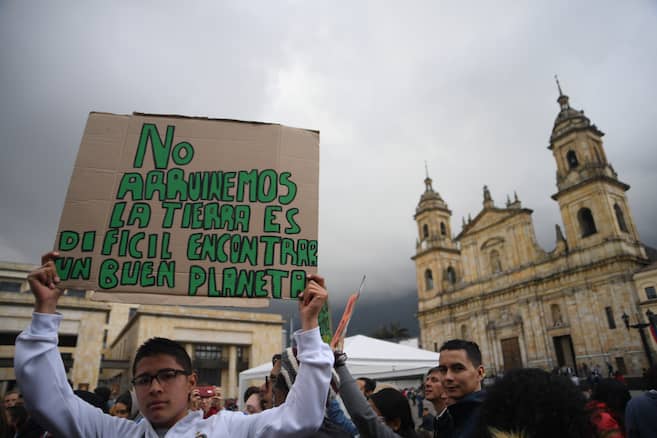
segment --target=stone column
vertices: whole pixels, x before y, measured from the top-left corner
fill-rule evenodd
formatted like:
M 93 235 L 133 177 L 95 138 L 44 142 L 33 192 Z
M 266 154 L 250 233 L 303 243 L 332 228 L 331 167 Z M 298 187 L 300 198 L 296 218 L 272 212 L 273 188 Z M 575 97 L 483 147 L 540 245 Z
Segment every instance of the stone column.
M 521 300 L 519 307 L 519 312 L 522 318 L 522 324 L 521 326 L 525 344 L 526 361 L 524 362 L 524 366 L 529 367 L 534 366 L 537 356 L 537 351 L 538 349 L 536 339 L 536 333 L 541 333 L 535 329 L 535 323 L 533 320 L 531 312 L 532 300 L 528 298 Z
M 536 310 L 538 314 L 539 323 L 542 323 L 543 329 L 542 329 L 544 340 L 544 356 L 546 360 L 546 367 L 549 372 L 556 364 L 556 353 L 553 346 L 552 339 L 551 335 L 547 332 L 547 319 L 545 315 L 545 308 L 543 300 L 539 299 L 537 302 L 537 306 Z
M 229 354 L 229 363 L 227 384 L 224 388 L 227 395 L 224 395 L 224 397 L 235 398 L 239 397 L 237 386 L 237 350 L 235 345 L 228 346 Z
M 102 342 L 105 325 L 105 314 L 97 312 L 92 313 L 82 316 L 77 329 L 77 343 L 73 350 L 73 356 L 74 362 L 70 377 L 76 388 L 79 383 L 88 383 L 91 391 L 97 386 L 100 366 L 101 364 Z M 61 348 L 60 351 L 67 351 Z
M 494 322 L 488 319 L 486 326 L 486 331 L 487 347 L 489 350 L 489 355 L 491 362 L 484 365 L 495 374 L 497 374 L 499 361 L 498 360 L 496 347 L 497 337 L 496 328 Z

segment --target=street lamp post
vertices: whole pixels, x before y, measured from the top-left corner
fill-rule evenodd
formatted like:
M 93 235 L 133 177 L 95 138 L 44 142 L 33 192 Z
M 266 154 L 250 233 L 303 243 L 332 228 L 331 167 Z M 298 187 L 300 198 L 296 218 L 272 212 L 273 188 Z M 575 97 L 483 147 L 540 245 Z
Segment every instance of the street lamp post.
M 629 321 L 630 317 L 624 312 L 621 317 L 628 331 L 631 328 L 637 329 L 639 332 L 641 340 L 644 350 L 649 366 L 653 366 L 653 360 L 646 335 L 644 329 L 650 326 L 650 321 L 649 323 L 645 323 L 637 322 L 637 324 L 630 324 Z M 652 315 L 652 312 L 648 311 L 651 314 L 648 314 L 649 322 Z

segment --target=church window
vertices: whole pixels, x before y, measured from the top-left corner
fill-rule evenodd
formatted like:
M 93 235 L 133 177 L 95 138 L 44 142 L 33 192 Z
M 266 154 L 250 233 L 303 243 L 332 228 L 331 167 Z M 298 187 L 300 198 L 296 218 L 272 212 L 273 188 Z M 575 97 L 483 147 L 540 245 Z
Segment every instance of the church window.
M 226 357 L 223 346 L 214 344 L 194 344 L 193 360 L 192 365 L 196 372 L 198 380 L 203 385 L 221 385 L 221 367 L 227 365 L 224 358 Z
M 563 325 L 563 320 L 559 304 L 555 304 L 557 303 L 551 305 L 551 312 L 552 316 L 553 324 L 555 327 Z
M 497 250 L 492 250 L 490 253 L 490 262 L 491 272 L 493 273 L 497 273 L 502 271 L 502 266 L 499 253 Z
M 445 236 L 447 234 L 446 231 L 446 227 L 443 221 L 442 223 L 441 221 L 440 225 L 440 229 L 441 235 Z
M 579 164 L 575 151 L 571 150 L 570 149 L 566 155 L 566 158 L 570 169 L 572 169 L 576 168 Z
M 429 236 L 429 229 L 427 224 L 424 224 L 422 228 L 423 232 L 423 239 L 427 239 Z
M 657 293 L 654 286 L 650 286 L 645 288 L 647 299 L 657 299 Z
M 622 232 L 628 232 L 622 209 L 620 208 L 618 204 L 614 204 L 614 210 L 619 227 Z
M 21 284 L 20 282 L 12 281 L 0 281 L 0 291 L 7 292 L 11 292 L 20 293 L 21 288 Z
M 15 345 L 16 339 L 20 333 L 18 332 L 0 332 L 0 345 L 3 346 L 13 346 Z
M 466 340 L 469 338 L 468 333 L 468 329 L 466 325 L 464 324 L 462 325 L 461 326 L 461 339 Z
M 609 330 L 610 329 L 615 329 L 616 327 L 612 308 L 608 306 L 609 307 L 605 307 L 605 311 L 608 323 Z
M 587 208 L 581 208 L 578 213 L 578 219 L 580 227 L 582 237 L 586 237 L 591 235 L 597 233 L 597 231 L 594 219 L 591 210 Z
M 428 268 L 425 272 L 425 286 L 427 291 L 432 290 L 434 286 L 433 282 L 433 278 L 432 271 Z
M 456 282 L 456 273 L 453 267 L 449 266 L 447 269 L 446 273 L 447 275 L 447 279 L 450 284 L 455 284 Z

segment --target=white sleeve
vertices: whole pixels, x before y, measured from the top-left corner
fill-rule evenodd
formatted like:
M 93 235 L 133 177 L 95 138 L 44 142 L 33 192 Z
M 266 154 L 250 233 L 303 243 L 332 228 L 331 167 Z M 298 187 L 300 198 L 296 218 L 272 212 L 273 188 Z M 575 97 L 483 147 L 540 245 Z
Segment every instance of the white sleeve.
M 330 347 L 321 340 L 319 328 L 306 331 L 296 331 L 295 336 L 297 341 L 299 368 L 295 382 L 292 386 L 284 404 L 257 414 L 249 415 L 232 415 L 227 420 L 229 424 L 229 430 L 233 433 L 244 429 L 248 430 L 248 434 L 239 436 L 258 437 L 307 437 L 319 429 L 323 420 L 332 372 L 334 358 Z
M 135 436 L 139 428 L 135 423 L 110 416 L 80 399 L 73 392 L 67 380 L 61 357 L 57 347 L 58 341 L 57 332 L 62 318 L 62 314 L 49 314 L 33 313 L 31 324 L 17 337 L 14 364 L 17 382 L 22 391 L 27 409 L 41 425 L 56 436 L 71 437 Z

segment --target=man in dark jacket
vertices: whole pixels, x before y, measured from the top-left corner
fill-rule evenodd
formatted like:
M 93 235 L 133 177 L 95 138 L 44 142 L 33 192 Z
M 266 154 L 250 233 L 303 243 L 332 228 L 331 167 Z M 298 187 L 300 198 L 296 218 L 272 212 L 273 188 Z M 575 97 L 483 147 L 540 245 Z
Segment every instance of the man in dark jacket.
M 657 365 L 653 365 L 646 373 L 645 378 L 649 391 L 639 396 L 634 397 L 627 403 L 625 414 L 625 419 L 626 437 L 631 438 L 657 437 Z
M 446 341 L 441 347 L 438 370 L 441 384 L 448 397 L 455 402 L 446 408 L 442 414 L 436 417 L 433 436 L 441 438 L 468 438 L 474 436 L 475 429 L 478 419 L 479 411 L 485 395 L 482 389 L 482 382 L 485 372 L 479 347 L 476 343 L 458 339 Z

